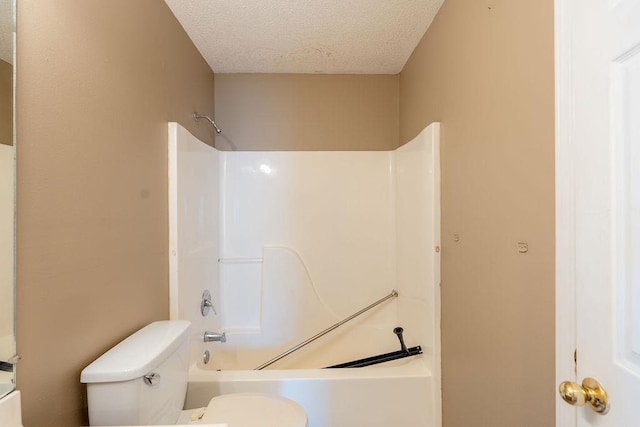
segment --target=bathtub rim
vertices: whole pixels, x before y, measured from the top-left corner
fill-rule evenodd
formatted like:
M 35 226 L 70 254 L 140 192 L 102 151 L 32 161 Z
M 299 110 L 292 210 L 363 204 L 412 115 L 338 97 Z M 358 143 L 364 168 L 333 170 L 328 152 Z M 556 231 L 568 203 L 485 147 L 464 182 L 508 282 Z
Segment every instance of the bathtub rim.
M 326 369 L 321 368 L 287 369 L 243 370 L 209 370 L 198 366 L 197 362 L 192 362 L 189 369 L 189 382 L 223 381 L 244 380 L 248 379 L 255 380 L 300 379 L 352 379 L 385 378 L 434 377 L 434 373 L 429 367 L 428 358 L 421 358 L 417 357 L 406 363 L 398 366 L 382 367 L 348 368 Z

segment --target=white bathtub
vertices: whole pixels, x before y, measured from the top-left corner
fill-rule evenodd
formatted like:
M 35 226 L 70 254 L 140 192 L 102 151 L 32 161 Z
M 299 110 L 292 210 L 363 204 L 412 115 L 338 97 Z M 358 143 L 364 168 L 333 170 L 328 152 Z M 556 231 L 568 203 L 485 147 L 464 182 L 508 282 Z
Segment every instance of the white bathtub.
M 186 404 L 188 409 L 206 405 L 217 394 L 251 391 L 278 394 L 299 402 L 308 414 L 311 427 L 440 427 L 440 385 L 439 284 L 440 262 L 438 124 L 431 125 L 409 143 L 392 152 L 219 152 L 198 140 L 177 124 L 170 124 L 170 317 L 192 322 L 190 361 L 201 361 L 206 350 L 212 355 L 209 365 L 192 364 Z M 393 328 L 404 327 L 407 347 L 421 346 L 426 354 L 382 366 L 341 370 L 320 368 L 400 349 Z M 390 293 L 395 288 L 401 296 L 389 300 L 262 371 L 250 370 Z M 201 298 L 205 287 L 210 291 L 216 313 L 202 314 Z M 226 332 L 227 343 L 203 343 L 204 331 Z
M 434 380 L 424 357 L 418 356 L 393 362 L 364 368 L 336 369 L 307 369 L 215 371 L 193 365 L 190 371 L 189 382 L 185 407 L 189 409 L 207 405 L 211 398 L 218 395 L 239 392 L 260 392 L 274 394 L 290 398 L 304 407 L 309 419 L 309 427 L 388 427 L 392 426 L 415 427 L 435 427 L 437 418 L 434 409 Z

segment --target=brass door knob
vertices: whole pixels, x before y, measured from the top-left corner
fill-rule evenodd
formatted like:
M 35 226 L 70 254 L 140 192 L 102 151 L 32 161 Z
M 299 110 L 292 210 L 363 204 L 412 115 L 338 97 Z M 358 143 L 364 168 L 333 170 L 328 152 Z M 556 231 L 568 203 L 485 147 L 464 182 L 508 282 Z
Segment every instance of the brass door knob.
M 568 381 L 561 383 L 559 387 L 559 392 L 564 401 L 575 406 L 582 406 L 586 403 L 596 412 L 603 415 L 607 413 L 609 407 L 608 402 L 608 397 L 606 392 L 596 380 L 592 378 L 585 378 L 581 385 Z

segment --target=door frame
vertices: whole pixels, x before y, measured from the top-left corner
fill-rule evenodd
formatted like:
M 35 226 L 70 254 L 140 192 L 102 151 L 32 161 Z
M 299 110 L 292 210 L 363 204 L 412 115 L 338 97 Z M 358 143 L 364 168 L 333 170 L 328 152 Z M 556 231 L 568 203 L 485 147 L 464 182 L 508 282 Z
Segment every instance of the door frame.
M 575 122 L 573 114 L 573 89 L 572 26 L 571 0 L 554 0 L 555 52 L 555 164 L 556 242 L 555 309 L 556 381 L 553 393 L 556 397 L 556 426 L 577 426 L 577 411 L 565 403 L 558 396 L 556 385 L 567 380 L 576 381 L 576 371 L 574 359 L 574 352 L 576 348 L 576 276 L 575 263 L 576 241 L 575 230 L 576 220 L 574 160 L 575 156 L 573 141 Z

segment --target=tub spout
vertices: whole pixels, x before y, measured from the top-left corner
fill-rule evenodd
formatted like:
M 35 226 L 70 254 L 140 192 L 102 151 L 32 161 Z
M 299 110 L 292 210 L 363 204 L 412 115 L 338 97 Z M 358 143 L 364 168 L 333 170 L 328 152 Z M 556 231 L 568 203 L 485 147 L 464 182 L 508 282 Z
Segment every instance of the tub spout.
M 205 331 L 203 337 L 203 341 L 206 342 L 222 342 L 222 343 L 226 342 L 226 334 L 225 332 L 221 333 Z

